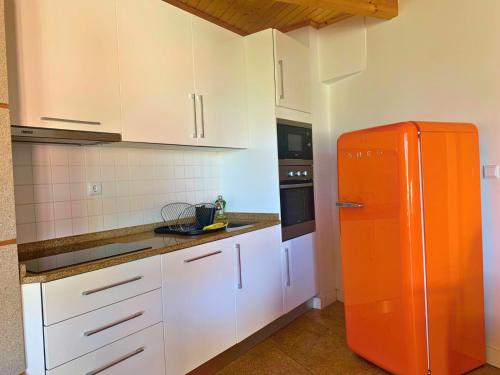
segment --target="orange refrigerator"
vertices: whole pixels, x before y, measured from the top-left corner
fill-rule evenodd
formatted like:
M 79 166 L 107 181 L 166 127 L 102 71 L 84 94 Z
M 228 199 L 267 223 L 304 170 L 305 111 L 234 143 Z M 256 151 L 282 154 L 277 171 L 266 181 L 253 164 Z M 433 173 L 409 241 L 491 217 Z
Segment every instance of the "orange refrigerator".
M 418 122 L 406 122 L 346 133 L 338 138 L 338 199 L 347 341 L 348 345 L 355 353 L 394 374 L 415 375 L 448 375 L 463 374 L 485 363 L 485 343 L 483 289 L 479 147 L 477 129 L 471 124 Z

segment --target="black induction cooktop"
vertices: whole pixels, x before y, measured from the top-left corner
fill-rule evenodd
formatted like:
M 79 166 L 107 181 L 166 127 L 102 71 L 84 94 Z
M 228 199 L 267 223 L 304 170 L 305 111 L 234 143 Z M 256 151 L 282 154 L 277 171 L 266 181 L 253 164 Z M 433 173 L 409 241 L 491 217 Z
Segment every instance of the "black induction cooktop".
M 84 248 L 80 250 L 65 252 L 58 254 L 22 261 L 26 266 L 27 271 L 33 273 L 39 273 L 94 261 L 145 250 L 165 247 L 169 241 L 160 236 L 132 242 L 119 242 L 111 243 L 95 247 Z

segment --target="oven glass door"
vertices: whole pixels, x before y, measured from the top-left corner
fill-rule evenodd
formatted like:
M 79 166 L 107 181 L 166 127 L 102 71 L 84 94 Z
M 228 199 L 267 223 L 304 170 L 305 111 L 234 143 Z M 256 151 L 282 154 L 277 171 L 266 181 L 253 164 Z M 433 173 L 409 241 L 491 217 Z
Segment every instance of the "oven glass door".
M 314 221 L 315 214 L 314 209 L 314 202 L 313 183 L 306 183 L 304 184 L 293 184 L 281 185 L 280 191 L 281 211 L 281 219 L 283 227 L 287 227 L 300 224 L 307 222 Z

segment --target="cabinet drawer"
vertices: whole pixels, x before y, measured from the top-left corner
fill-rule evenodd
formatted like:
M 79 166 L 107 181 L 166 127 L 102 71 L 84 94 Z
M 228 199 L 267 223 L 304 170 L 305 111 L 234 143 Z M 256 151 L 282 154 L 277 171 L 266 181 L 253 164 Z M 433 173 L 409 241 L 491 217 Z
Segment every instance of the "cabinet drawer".
M 113 343 L 86 355 L 47 372 L 47 375 L 72 375 L 77 374 L 96 375 L 100 373 L 108 375 L 139 374 L 140 373 L 151 375 L 165 375 L 165 366 L 163 340 L 163 323 L 159 323 Z
M 159 256 L 156 256 L 79 275 L 42 284 L 44 325 L 47 326 L 67 319 L 126 299 L 161 287 L 161 262 Z
M 51 369 L 133 333 L 162 321 L 161 288 L 150 292 L 91 312 L 44 328 L 45 338 L 46 368 Z

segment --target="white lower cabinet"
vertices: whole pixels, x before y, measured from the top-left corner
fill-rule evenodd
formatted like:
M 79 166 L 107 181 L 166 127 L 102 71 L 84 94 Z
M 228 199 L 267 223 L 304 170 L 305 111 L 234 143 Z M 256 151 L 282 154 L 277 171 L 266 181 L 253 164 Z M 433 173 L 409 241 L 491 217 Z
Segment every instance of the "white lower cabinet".
M 238 236 L 234 239 L 236 271 L 236 315 L 237 341 L 241 341 L 278 318 L 283 314 L 283 298 L 280 245 L 281 241 L 281 226 L 272 227 Z
M 313 297 L 317 294 L 317 287 L 315 271 L 315 261 L 314 233 L 310 233 L 282 243 L 283 257 L 283 274 L 284 296 L 285 314 Z
M 24 309 L 23 313 L 28 375 L 55 375 L 78 374 L 95 375 L 99 373 L 131 375 L 139 373 L 177 375 L 186 374 L 261 329 L 281 316 L 285 306 L 287 312 L 312 297 L 316 292 L 314 278 L 314 257 L 312 235 L 288 241 L 283 251 L 281 247 L 281 227 L 278 225 L 271 227 L 181 250 L 43 284 L 27 284 L 22 287 Z M 49 312 L 49 318 L 44 320 L 44 312 Z M 283 280 L 290 282 L 283 288 Z M 160 287 L 157 279 L 161 274 Z
M 161 287 L 161 269 L 159 255 L 143 259 L 58 280 L 42 284 L 43 311 L 44 325 L 48 326 L 67 319 L 144 293 Z
M 150 327 L 126 337 L 111 344 L 60 366 L 52 370 L 47 371 L 47 375 L 73 375 L 77 374 L 96 375 L 100 373 L 108 375 L 117 375 L 138 374 L 142 373 L 150 375 L 165 375 L 165 366 L 163 336 L 163 325 L 159 323 Z
M 233 258 L 232 243 L 231 239 L 226 239 L 162 255 L 163 289 L 163 294 L 165 337 L 165 352 L 167 375 L 180 375 L 185 374 L 227 349 L 236 343 Z
M 159 289 L 126 300 L 64 321 L 44 328 L 46 364 L 47 369 L 51 369 L 71 360 L 133 333 L 162 321 L 161 296 L 161 290 Z

